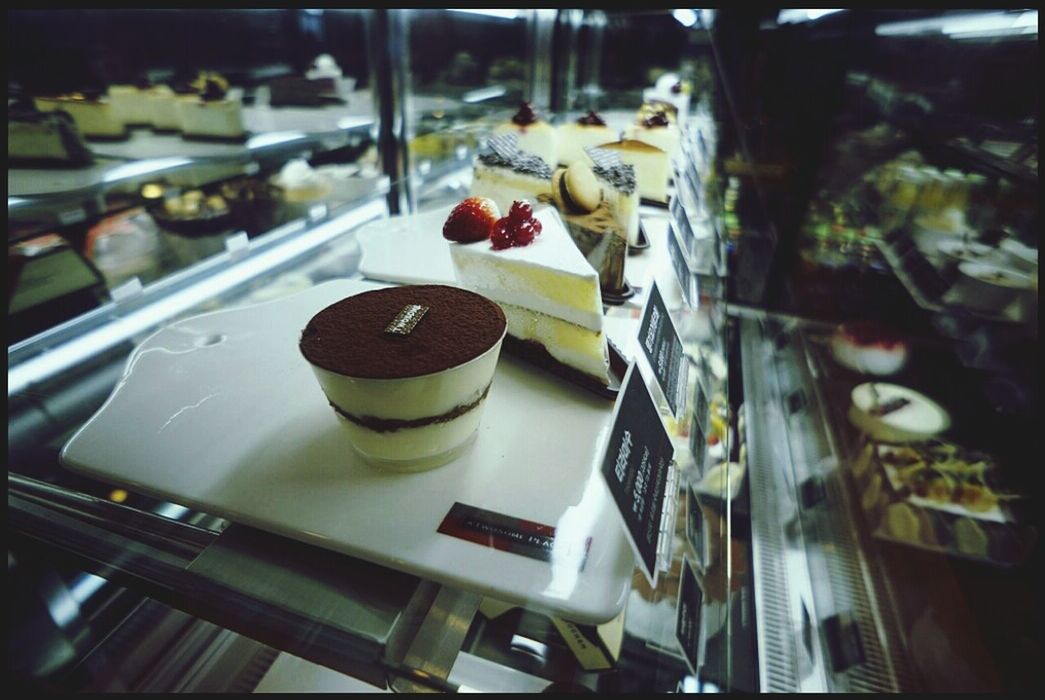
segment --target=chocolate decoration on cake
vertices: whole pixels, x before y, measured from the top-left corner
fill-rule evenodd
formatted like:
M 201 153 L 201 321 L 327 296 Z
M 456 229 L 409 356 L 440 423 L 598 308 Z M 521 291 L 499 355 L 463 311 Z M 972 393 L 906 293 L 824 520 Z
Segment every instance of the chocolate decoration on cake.
M 310 363 L 335 373 L 357 378 L 382 379 L 414 377 L 441 371 L 468 362 L 489 350 L 505 334 L 506 316 L 497 304 L 478 294 L 458 288 L 441 285 L 409 285 L 365 292 L 346 298 L 323 309 L 310 320 L 302 333 L 299 348 Z M 389 320 L 410 304 L 422 304 L 432 310 L 408 336 L 397 336 L 384 332 Z
M 632 194 L 637 188 L 637 179 L 633 165 L 623 163 L 618 152 L 596 147 L 587 147 L 585 151 L 593 162 L 593 172 L 596 176 L 608 181 L 618 189 L 628 195 Z
M 551 167 L 539 156 L 519 150 L 517 143 L 517 135 L 513 133 L 506 133 L 490 137 L 487 142 L 488 151 L 481 153 L 478 157 L 481 162 L 490 166 L 498 166 L 511 168 L 517 172 L 530 175 L 544 179 L 550 179 L 552 174 Z
M 643 125 L 648 128 L 661 127 L 665 127 L 669 126 L 669 121 L 664 111 L 659 111 L 643 120 Z
M 520 108 L 517 113 L 512 117 L 511 121 L 515 124 L 520 126 L 524 126 L 532 124 L 538 121 L 537 115 L 533 109 L 532 104 L 528 102 L 522 102 Z
M 208 78 L 205 83 L 205 87 L 200 96 L 203 101 L 219 101 L 225 98 L 226 92 L 218 81 Z
M 390 334 L 402 336 L 408 336 L 414 329 L 420 321 L 429 311 L 429 307 L 416 304 L 409 304 L 404 306 L 392 321 L 385 327 L 385 332 Z
M 606 126 L 606 122 L 594 111 L 589 111 L 587 115 L 576 120 L 576 123 L 581 125 Z
M 465 414 L 478 406 L 487 396 L 491 384 L 487 385 L 480 396 L 471 403 L 457 406 L 443 414 L 415 419 L 393 419 L 370 416 L 356 416 L 344 410 L 332 402 L 327 400 L 338 414 L 347 420 L 360 426 L 380 433 L 391 432 L 402 429 L 423 427 L 429 425 L 448 422 Z

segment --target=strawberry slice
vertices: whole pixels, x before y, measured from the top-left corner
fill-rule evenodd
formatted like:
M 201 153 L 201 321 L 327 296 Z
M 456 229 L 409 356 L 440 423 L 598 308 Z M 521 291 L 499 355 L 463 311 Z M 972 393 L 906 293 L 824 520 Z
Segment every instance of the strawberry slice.
M 483 197 L 470 197 L 461 202 L 452 210 L 443 227 L 443 237 L 449 240 L 462 243 L 469 243 L 488 239 L 493 231 L 494 224 L 501 218 L 499 209 L 493 200 Z

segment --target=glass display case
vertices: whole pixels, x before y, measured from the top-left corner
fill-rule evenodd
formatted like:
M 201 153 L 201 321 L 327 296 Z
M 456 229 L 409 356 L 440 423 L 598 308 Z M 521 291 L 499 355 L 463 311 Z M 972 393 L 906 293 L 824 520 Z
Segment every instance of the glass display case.
M 316 10 L 22 10 L 9 12 L 8 557 L 12 588 L 8 672 L 29 690 L 120 692 L 796 692 L 1029 689 L 1040 648 L 1039 524 L 1027 467 L 1037 402 L 1036 353 L 1036 87 L 1016 94 L 991 75 L 1037 85 L 1036 18 L 1001 12 L 988 39 L 970 12 L 322 9 Z M 460 260 L 505 266 L 514 255 L 552 281 L 522 287 L 507 271 L 479 291 L 499 304 L 507 332 L 491 379 L 432 423 L 386 384 L 375 394 L 397 417 L 344 408 L 303 346 L 313 316 L 329 304 L 385 289 L 477 285 Z M 424 434 L 413 443 L 429 451 L 470 411 L 481 410 L 478 426 L 449 464 L 421 472 L 394 471 L 364 462 L 357 433 Z M 958 257 L 983 245 L 1006 259 L 1005 274 L 1033 280 L 1033 296 L 1015 292 L 997 311 L 958 289 Z M 461 201 L 479 195 L 496 201 L 481 243 L 461 239 Z M 949 424 L 915 439 L 881 427 L 912 405 Z M 407 313 L 391 335 L 424 330 L 426 310 Z M 601 379 L 577 370 L 591 347 L 602 348 Z M 467 345 L 482 320 L 463 318 L 451 344 Z M 525 160 L 522 185 L 488 184 Z M 880 383 L 862 362 L 903 366 Z M 869 360 L 849 348 L 869 337 L 883 349 Z M 651 416 L 619 444 L 614 442 L 640 410 Z M 934 220 L 953 222 L 959 233 L 930 229 Z

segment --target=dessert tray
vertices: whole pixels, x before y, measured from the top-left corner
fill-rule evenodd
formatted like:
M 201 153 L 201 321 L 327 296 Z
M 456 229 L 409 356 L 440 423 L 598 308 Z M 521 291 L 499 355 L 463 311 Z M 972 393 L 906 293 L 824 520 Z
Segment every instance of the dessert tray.
M 583 624 L 599 624 L 615 617 L 624 606 L 634 566 L 633 556 L 597 464 L 599 447 L 609 429 L 613 405 L 502 353 L 474 444 L 464 455 L 443 467 L 420 473 L 385 472 L 362 463 L 297 346 L 301 330 L 315 312 L 347 296 L 383 285 L 340 279 L 274 301 L 187 318 L 155 333 L 134 351 L 112 396 L 63 448 L 60 461 L 73 471 L 265 530 L 442 583 L 521 604 Z M 554 542 L 545 558 L 532 558 L 438 532 L 455 503 L 556 528 Z

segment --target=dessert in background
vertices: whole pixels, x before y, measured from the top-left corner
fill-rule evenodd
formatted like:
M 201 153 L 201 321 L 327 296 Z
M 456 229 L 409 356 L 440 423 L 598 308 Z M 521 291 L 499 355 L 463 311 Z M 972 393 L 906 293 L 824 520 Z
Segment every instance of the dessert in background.
M 152 127 L 156 132 L 176 132 L 181 128 L 176 107 L 177 94 L 170 86 L 160 84 L 152 86 L 145 90 L 144 93 Z M 190 94 L 192 89 L 186 86 L 179 86 L 182 94 Z
M 579 118 L 575 121 L 562 124 L 557 128 L 557 163 L 567 166 L 577 161 L 586 162 L 585 149 L 594 146 L 615 140 L 618 135 L 615 131 L 608 127 L 603 119 L 593 111 L 589 111 L 587 115 Z M 555 159 L 548 164 L 555 165 Z
M 345 103 L 339 87 L 340 68 L 335 76 L 329 65 L 322 67 L 312 67 L 309 72 L 313 77 L 294 75 L 278 76 L 268 82 L 269 102 L 270 106 L 291 106 L 320 107 L 326 105 L 341 105 Z
M 470 190 L 472 196 L 485 197 L 493 200 L 499 208 L 506 211 L 517 200 L 536 202 L 539 196 L 550 194 L 552 172 L 547 162 L 537 156 L 519 149 L 517 135 L 510 133 L 492 137 L 488 141 L 487 148 L 477 156 L 474 162 L 473 178 Z
M 229 207 L 234 227 L 244 230 L 248 235 L 252 236 L 264 233 L 286 222 L 290 218 L 283 200 L 283 194 L 279 187 L 264 179 L 248 177 L 241 177 L 221 183 L 220 194 Z
M 93 157 L 82 137 L 73 118 L 65 111 L 44 112 L 37 110 L 30 100 L 8 106 L 8 159 L 14 163 L 23 162 L 27 164 L 42 162 L 61 163 L 71 165 L 85 165 L 92 162 Z
M 271 182 L 280 189 L 284 201 L 288 206 L 288 212 L 294 217 L 306 215 L 310 206 L 325 201 L 333 191 L 333 187 L 327 178 L 318 172 L 309 165 L 308 161 L 302 158 L 296 158 L 286 162 L 279 172 L 271 178 Z
M 831 354 L 839 364 L 857 372 L 882 376 L 894 374 L 904 367 L 908 358 L 908 347 L 901 337 L 890 329 L 879 323 L 871 321 L 863 321 L 844 324 L 838 327 L 830 339 Z
M 523 151 L 540 157 L 549 167 L 555 165 L 557 161 L 556 129 L 538 116 L 530 103 L 524 102 L 517 113 L 507 122 L 499 125 L 493 130 L 493 135 L 506 134 L 514 134 L 517 139 L 518 148 Z
M 372 465 L 406 471 L 418 471 L 442 466 L 463 452 L 475 438 L 506 330 L 505 316 L 497 304 L 471 291 L 440 285 L 409 285 L 365 292 L 343 299 L 317 313 L 304 328 L 298 345 L 303 356 L 309 362 L 325 396 L 347 430 L 354 448 Z
M 148 208 L 149 214 L 163 229 L 187 236 L 197 236 L 214 234 L 228 229 L 232 223 L 229 207 L 222 196 L 215 194 L 208 195 L 201 189 L 194 189 L 179 194 L 176 189 L 171 192 L 164 192 L 161 198 L 152 198 L 153 203 Z
M 140 84 L 128 84 L 110 85 L 108 89 L 108 97 L 118 117 L 128 126 L 152 126 L 152 115 L 147 95 L 149 86 L 146 80 Z
M 502 211 L 493 201 L 471 196 L 452 211 L 442 233 L 451 242 L 450 251 L 455 273 L 460 284 L 497 302 L 505 312 L 510 337 L 573 372 L 586 383 L 604 387 L 609 385 L 608 347 L 603 328 L 602 297 L 597 273 L 582 255 L 566 230 L 555 208 L 544 207 L 535 211 L 525 202 L 514 202 L 503 217 L 498 218 Z
M 218 77 L 208 75 L 204 78 L 201 91 L 194 95 L 179 96 L 174 103 L 181 131 L 186 138 L 207 138 L 241 140 L 247 135 L 243 125 L 241 104 L 239 99 L 230 97 L 228 93 L 228 83 Z
M 313 61 L 312 66 L 306 71 L 305 78 L 309 80 L 333 80 L 336 94 L 346 100 L 353 90 L 355 85 L 355 78 L 345 78 L 341 69 L 333 57 L 328 54 L 322 54 Z
M 669 115 L 668 111 L 664 109 L 656 109 L 651 112 L 647 110 L 641 110 L 636 122 L 628 127 L 624 133 L 624 138 L 637 140 L 656 147 L 666 152 L 671 159 L 677 159 L 681 154 L 681 138 L 678 124 Z
M 103 219 L 89 229 L 85 242 L 85 253 L 104 275 L 108 286 L 112 288 L 133 277 L 137 277 L 144 285 L 160 276 L 160 238 L 155 224 L 140 206 Z
M 625 139 L 619 141 L 602 144 L 597 148 L 612 151 L 618 154 L 622 162 L 633 167 L 640 197 L 651 202 L 666 204 L 668 200 L 668 183 L 671 173 L 671 164 L 667 151 L 636 139 Z
M 893 384 L 872 382 L 859 385 L 853 389 L 848 416 L 851 423 L 873 439 L 885 442 L 903 443 L 930 440 L 950 428 L 951 419 L 946 410 L 924 395 L 909 388 Z
M 110 101 L 102 95 L 101 90 L 82 90 L 84 91 L 50 97 L 38 97 L 34 99 L 34 106 L 42 112 L 63 111 L 70 115 L 85 138 L 92 139 L 125 139 L 128 134 L 125 124 L 118 116 Z
M 647 88 L 643 93 L 643 102 L 652 103 L 670 104 L 676 112 L 676 117 L 679 124 L 684 125 L 688 115 L 692 89 L 690 83 L 680 80 L 676 74 L 668 73 L 658 79 L 654 88 Z

